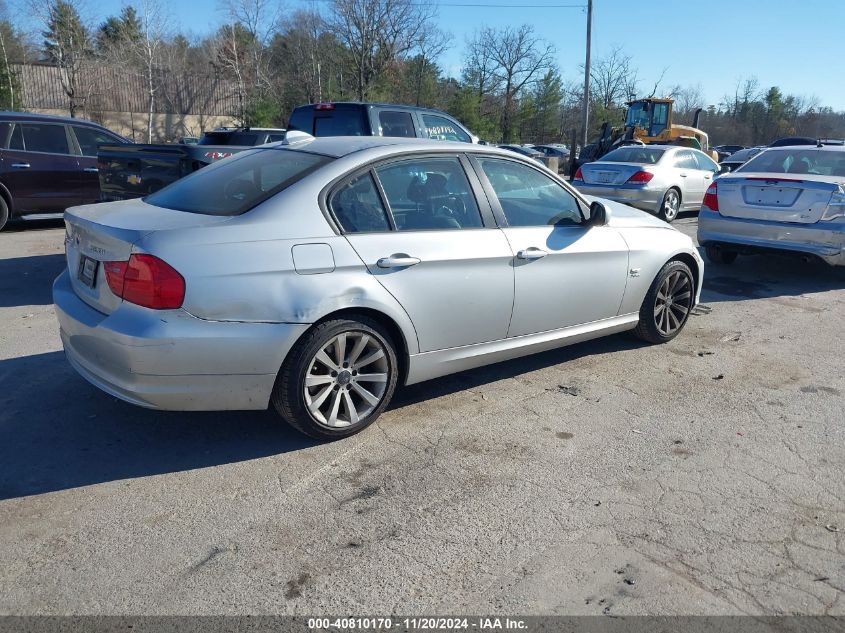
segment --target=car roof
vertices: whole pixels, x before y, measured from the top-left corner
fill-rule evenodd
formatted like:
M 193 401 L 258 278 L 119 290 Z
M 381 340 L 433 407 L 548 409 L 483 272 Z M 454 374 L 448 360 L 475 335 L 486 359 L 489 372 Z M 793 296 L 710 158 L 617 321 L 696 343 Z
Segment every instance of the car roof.
M 99 128 L 108 129 L 101 125 L 86 119 L 75 118 L 57 115 L 24 112 L 2 111 L 0 114 L 0 119 L 16 120 L 41 120 L 48 122 L 71 124 L 77 124 L 94 126 Z
M 263 148 L 294 150 L 299 150 L 338 158 L 361 151 L 380 148 L 388 149 L 390 153 L 430 151 L 435 152 L 456 152 L 479 151 L 493 153 L 509 157 L 513 156 L 513 152 L 498 149 L 491 146 L 484 146 L 462 142 L 416 138 L 369 136 L 333 136 L 329 137 L 319 137 L 294 143 L 287 145 L 285 141 L 264 145 Z
M 437 109 L 425 107 L 391 103 L 354 101 L 330 101 L 330 102 L 306 104 L 298 106 L 294 109 L 316 108 L 321 105 L 330 104 L 335 106 L 342 105 L 348 105 L 368 107 L 369 106 L 417 111 L 442 113 L 451 118 L 455 118 L 447 113 Z M 326 110 L 327 113 L 332 110 Z
M 845 152 L 845 145 L 811 145 L 800 144 L 796 145 L 787 145 L 775 147 L 770 147 L 764 148 L 768 151 L 775 150 L 799 150 L 806 151 L 815 149 L 822 151 Z

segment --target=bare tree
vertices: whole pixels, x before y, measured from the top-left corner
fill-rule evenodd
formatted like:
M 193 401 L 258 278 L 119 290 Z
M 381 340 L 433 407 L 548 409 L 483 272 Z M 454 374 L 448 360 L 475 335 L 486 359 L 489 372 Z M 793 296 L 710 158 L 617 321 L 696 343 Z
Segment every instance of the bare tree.
M 536 37 L 531 26 L 526 24 L 518 28 L 507 27 L 490 33 L 491 56 L 495 64 L 494 74 L 503 90 L 502 138 L 505 143 L 510 142 L 513 130 L 513 120 L 516 109 L 516 100 L 522 89 L 540 79 L 553 65 L 554 46 Z
M 476 31 L 466 43 L 467 50 L 463 72 L 464 81 L 473 87 L 476 92 L 479 110 L 479 118 L 484 116 L 484 105 L 485 97 L 499 89 L 499 79 L 495 73 L 496 63 L 493 57 L 491 43 L 495 36 L 495 32 L 489 28 L 484 28 Z
M 260 95 L 265 88 L 269 86 L 268 49 L 273 36 L 278 32 L 280 9 L 279 0 L 221 0 L 221 6 L 226 16 L 228 25 L 238 25 L 248 36 L 239 43 L 247 61 L 249 79 L 255 94 Z M 247 70 L 242 68 L 241 73 Z
M 638 80 L 636 71 L 632 66 L 632 57 L 624 53 L 623 48 L 616 45 L 606 57 L 596 60 L 591 66 L 590 74 L 592 95 L 606 109 L 619 106 L 623 101 L 636 97 Z
M 361 100 L 365 100 L 374 83 L 395 60 L 402 58 L 418 44 L 421 36 L 435 15 L 435 6 L 423 0 L 334 0 L 328 22 L 329 28 L 348 51 L 351 67 L 355 76 L 357 97 Z
M 68 109 L 71 117 L 75 116 L 80 103 L 80 86 L 82 70 L 89 59 L 92 48 L 92 43 L 89 30 L 83 22 L 80 14 L 81 0 L 30 0 L 30 9 L 32 14 L 43 27 L 42 35 L 44 39 L 44 52 L 48 60 L 58 68 L 61 86 L 68 99 Z
M 417 62 L 415 70 L 414 84 L 415 96 L 415 105 L 420 106 L 422 93 L 423 81 L 426 73 L 432 65 L 434 60 L 444 53 L 449 47 L 449 36 L 433 24 L 429 22 L 419 33 L 415 49 Z
M 289 25 L 284 34 L 284 52 L 292 59 L 297 61 L 288 68 L 294 82 L 300 89 L 309 103 L 322 101 L 324 92 L 323 83 L 323 78 L 327 63 L 325 47 L 320 44 L 326 29 L 324 21 L 320 14 L 314 11 L 301 11 L 294 14 Z

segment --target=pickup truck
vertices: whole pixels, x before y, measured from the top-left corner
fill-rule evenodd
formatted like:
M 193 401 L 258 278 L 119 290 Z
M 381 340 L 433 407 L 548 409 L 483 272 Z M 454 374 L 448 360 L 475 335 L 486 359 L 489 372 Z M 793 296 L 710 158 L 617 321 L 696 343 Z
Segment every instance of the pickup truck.
M 211 163 L 257 145 L 283 140 L 285 135 L 285 129 L 253 128 L 218 128 L 204 134 L 198 144 L 102 144 L 98 146 L 97 157 L 100 185 L 100 201 L 109 201 L 143 197 Z

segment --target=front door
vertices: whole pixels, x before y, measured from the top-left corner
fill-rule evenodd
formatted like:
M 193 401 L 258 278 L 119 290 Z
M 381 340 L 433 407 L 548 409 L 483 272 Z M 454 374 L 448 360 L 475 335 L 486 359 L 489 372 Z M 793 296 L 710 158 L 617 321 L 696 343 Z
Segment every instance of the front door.
M 34 122 L 18 122 L 14 124 L 7 149 L 3 153 L 4 181 L 13 198 L 16 214 L 22 215 L 41 212 L 62 212 L 77 202 L 74 193 L 74 182 L 78 179 L 79 163 L 73 154 L 65 124 Z
M 498 203 L 505 234 L 514 253 L 515 291 L 513 314 L 508 334 L 510 337 L 554 330 L 617 316 L 627 281 L 628 247 L 617 230 L 607 226 L 586 227 L 577 198 L 559 183 L 538 169 L 508 159 L 478 158 L 477 164 L 489 183 Z
M 421 353 L 506 338 L 513 300 L 512 253 L 503 233 L 495 227 L 485 226 L 480 209 L 460 160 L 454 156 L 416 158 L 385 164 L 343 183 L 330 199 L 330 207 L 347 238 L 369 270 L 403 307 L 414 323 Z

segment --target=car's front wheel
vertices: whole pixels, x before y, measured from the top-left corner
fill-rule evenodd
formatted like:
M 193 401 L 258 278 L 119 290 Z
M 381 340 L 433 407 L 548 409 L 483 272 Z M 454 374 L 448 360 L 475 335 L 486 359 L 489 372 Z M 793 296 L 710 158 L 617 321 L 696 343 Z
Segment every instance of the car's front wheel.
M 333 319 L 320 323 L 307 332 L 297 343 L 286 360 L 276 381 L 271 401 L 279 414 L 296 429 L 312 437 L 323 440 L 333 440 L 353 435 L 374 422 L 388 404 L 393 394 L 398 379 L 398 366 L 394 342 L 380 323 L 364 316 L 351 319 Z
M 673 260 L 664 265 L 654 280 L 641 306 L 639 322 L 634 332 L 636 336 L 650 343 L 663 343 L 671 340 L 680 333 L 687 321 L 694 302 L 695 292 L 694 278 L 689 267 L 681 261 Z

